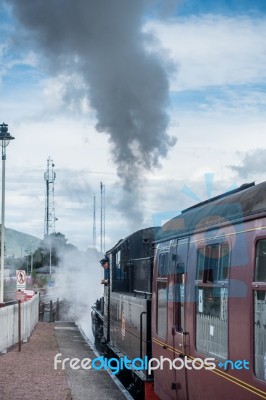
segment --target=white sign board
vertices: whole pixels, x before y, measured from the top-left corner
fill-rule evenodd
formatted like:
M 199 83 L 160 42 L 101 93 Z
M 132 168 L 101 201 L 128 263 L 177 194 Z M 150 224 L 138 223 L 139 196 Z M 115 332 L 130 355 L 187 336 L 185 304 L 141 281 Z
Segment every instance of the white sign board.
M 26 274 L 24 270 L 16 270 L 16 278 L 17 286 L 17 290 L 22 290 L 26 288 Z

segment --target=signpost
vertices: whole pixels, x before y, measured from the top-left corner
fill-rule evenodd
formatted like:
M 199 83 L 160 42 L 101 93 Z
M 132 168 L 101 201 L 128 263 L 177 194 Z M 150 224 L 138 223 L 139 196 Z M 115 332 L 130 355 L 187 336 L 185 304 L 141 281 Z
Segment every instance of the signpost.
M 19 289 L 16 293 L 16 300 L 24 302 L 23 301 L 25 300 L 26 296 L 26 294 L 20 290 Z
M 18 335 L 19 353 L 21 350 L 21 302 L 25 300 L 26 296 L 25 293 L 21 292 L 21 291 L 26 289 L 26 272 L 23 270 L 16 270 L 16 282 L 17 290 L 18 310 Z

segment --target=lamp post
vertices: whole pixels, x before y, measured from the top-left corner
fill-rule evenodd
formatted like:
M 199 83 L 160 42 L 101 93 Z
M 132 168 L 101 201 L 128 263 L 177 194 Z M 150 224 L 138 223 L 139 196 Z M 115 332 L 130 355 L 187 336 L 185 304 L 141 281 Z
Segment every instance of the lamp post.
M 8 125 L 4 123 L 0 125 L 0 144 L 2 148 L 2 197 L 1 220 L 1 271 L 0 294 L 0 305 L 4 300 L 4 250 L 5 230 L 5 226 L 4 228 L 5 220 L 5 168 L 6 152 L 6 148 L 11 140 L 16 138 L 12 137 L 8 131 Z
M 31 251 L 31 276 L 32 278 L 33 268 L 33 251 Z
M 28 252 L 25 253 L 27 253 L 26 257 L 27 267 L 26 266 L 27 270 L 27 277 L 29 274 L 29 261 Z
M 33 268 L 33 244 L 32 246 L 33 241 L 31 241 L 31 253 L 30 251 L 31 259 L 31 276 L 32 278 Z

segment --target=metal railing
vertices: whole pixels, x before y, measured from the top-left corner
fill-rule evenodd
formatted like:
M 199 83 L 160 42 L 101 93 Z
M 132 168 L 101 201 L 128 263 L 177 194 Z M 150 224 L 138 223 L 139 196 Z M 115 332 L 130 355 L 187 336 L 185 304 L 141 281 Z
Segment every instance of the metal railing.
M 228 325 L 227 320 L 224 320 L 217 317 L 206 315 L 200 315 L 198 314 L 196 318 L 196 347 L 198 351 L 204 354 L 209 355 L 218 359 L 225 360 L 228 358 Z
M 43 302 L 40 303 L 39 312 L 39 320 L 43 322 L 52 322 L 59 321 L 60 319 L 60 308 L 62 308 L 63 302 L 64 301 L 59 301 L 59 298 L 55 301 Z

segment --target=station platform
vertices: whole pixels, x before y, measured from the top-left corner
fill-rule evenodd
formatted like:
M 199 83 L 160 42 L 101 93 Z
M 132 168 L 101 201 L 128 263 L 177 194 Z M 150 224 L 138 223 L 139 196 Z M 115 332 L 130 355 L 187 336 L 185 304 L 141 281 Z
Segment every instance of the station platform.
M 84 338 L 79 329 L 74 323 L 63 322 L 53 323 L 39 322 L 36 327 L 28 343 L 23 343 L 21 353 L 16 346 L 5 354 L 0 355 L 0 400 L 34 400 L 37 398 L 44 400 L 87 400 L 91 399 L 100 400 L 123 400 L 130 397 L 119 382 L 114 381 L 107 371 L 103 370 L 98 371 L 93 369 L 87 370 L 82 369 L 76 370 L 72 369 L 68 362 L 63 370 L 58 363 L 58 369 L 54 369 L 54 357 L 59 353 L 61 353 L 60 359 L 71 358 L 77 358 L 81 360 L 87 358 L 94 359 L 96 356 L 88 342 Z

